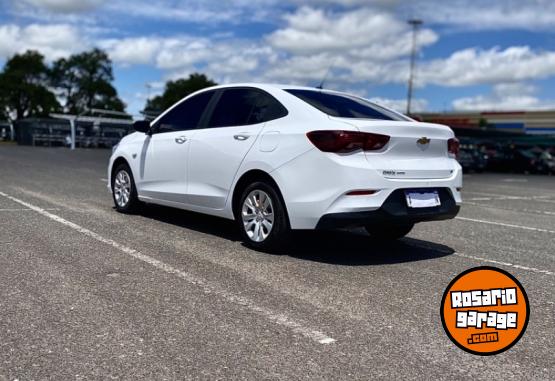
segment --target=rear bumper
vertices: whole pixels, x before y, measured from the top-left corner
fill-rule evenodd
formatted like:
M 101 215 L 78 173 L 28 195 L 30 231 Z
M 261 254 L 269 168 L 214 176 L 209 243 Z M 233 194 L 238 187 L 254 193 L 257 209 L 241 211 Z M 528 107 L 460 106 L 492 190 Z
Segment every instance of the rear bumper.
M 426 221 L 432 221 L 450 219 L 454 218 L 458 214 L 460 207 L 456 203 L 448 188 L 438 188 L 441 206 L 426 208 L 409 208 L 406 202 L 404 189 L 397 189 L 391 193 L 379 209 L 369 211 L 353 212 L 333 213 L 322 216 L 318 222 L 316 229 L 328 229 L 369 225 L 391 224 L 396 225 L 409 224 Z
M 450 167 L 452 172 L 448 178 L 431 178 L 413 179 L 384 177 L 383 172 L 375 168 L 375 164 L 370 164 L 363 152 L 347 155 L 327 154 L 315 149 L 303 154 L 281 166 L 270 173 L 278 185 L 286 204 L 291 229 L 308 230 L 315 229 L 322 217 L 330 214 L 359 213 L 378 211 L 394 192 L 400 189 L 446 188 L 456 204 L 461 205 L 462 169 L 454 159 L 442 160 L 435 167 Z M 376 194 L 352 196 L 346 193 L 355 190 L 377 190 Z M 433 160 L 419 161 L 415 158 L 406 158 L 411 162 L 416 161 L 424 168 L 435 166 Z

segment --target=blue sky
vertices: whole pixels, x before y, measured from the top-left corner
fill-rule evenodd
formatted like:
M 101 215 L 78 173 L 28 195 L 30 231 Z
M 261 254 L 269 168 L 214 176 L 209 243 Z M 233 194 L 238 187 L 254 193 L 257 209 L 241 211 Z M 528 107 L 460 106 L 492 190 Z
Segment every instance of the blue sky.
M 24 0 L 12 1 L 0 0 L 0 63 L 13 54 L 29 49 L 37 49 L 51 60 L 97 46 L 107 50 L 114 62 L 115 84 L 130 113 L 137 113 L 144 105 L 146 98 L 161 93 L 165 81 L 186 76 L 193 72 L 203 72 L 219 83 L 244 81 L 291 83 L 316 86 L 329 69 L 326 87 L 352 92 L 403 111 L 405 105 L 411 30 L 405 21 L 413 16 L 423 19 L 424 24 L 418 35 L 418 56 L 414 108 L 421 110 L 500 110 L 555 109 L 555 2 L 548 0 L 515 1 L 455 0 L 307 0 L 188 0 Z

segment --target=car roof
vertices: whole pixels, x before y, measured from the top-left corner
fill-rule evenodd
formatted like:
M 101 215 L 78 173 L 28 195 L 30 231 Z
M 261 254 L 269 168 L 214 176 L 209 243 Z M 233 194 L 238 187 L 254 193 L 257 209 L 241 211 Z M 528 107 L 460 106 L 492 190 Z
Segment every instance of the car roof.
M 249 87 L 261 89 L 275 96 L 281 92 L 284 96 L 283 92 L 287 90 L 303 90 L 333 94 L 353 96 L 357 98 L 366 99 L 362 97 L 339 91 L 314 87 L 282 84 L 248 82 L 242 83 L 231 83 L 213 86 L 198 91 L 201 92 L 212 90 L 243 87 Z M 295 97 L 288 94 L 291 98 L 290 99 L 279 97 L 280 101 L 289 109 L 295 105 L 306 108 L 306 103 Z M 376 105 L 396 114 L 406 117 L 402 114 L 385 106 Z M 327 115 L 318 109 L 318 114 Z M 308 107 L 307 110 L 312 108 Z
M 232 83 L 213 86 L 205 89 L 220 89 L 236 87 L 251 87 L 258 88 L 264 90 L 287 90 L 291 89 L 300 90 L 306 90 L 327 92 L 334 93 L 345 93 L 333 90 L 327 89 L 322 89 L 315 87 L 283 84 L 269 83 L 243 82 L 245 83 Z

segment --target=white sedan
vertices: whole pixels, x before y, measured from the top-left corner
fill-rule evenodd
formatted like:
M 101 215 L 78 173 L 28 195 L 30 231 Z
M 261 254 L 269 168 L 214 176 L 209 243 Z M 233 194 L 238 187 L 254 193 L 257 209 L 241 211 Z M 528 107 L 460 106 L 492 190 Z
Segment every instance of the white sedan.
M 143 202 L 169 206 L 236 220 L 246 244 L 259 249 L 274 249 L 287 241 L 287 235 L 293 229 L 328 229 L 340 227 L 361 226 L 377 239 L 396 239 L 406 235 L 417 222 L 452 218 L 458 213 L 461 202 L 462 170 L 456 159 L 459 144 L 450 128 L 442 125 L 417 122 L 403 115 L 352 95 L 320 89 L 280 85 L 238 84 L 207 88 L 184 98 L 151 122 L 139 121 L 134 124 L 135 132 L 125 137 L 113 151 L 108 168 L 109 183 L 116 209 L 121 212 L 135 212 Z

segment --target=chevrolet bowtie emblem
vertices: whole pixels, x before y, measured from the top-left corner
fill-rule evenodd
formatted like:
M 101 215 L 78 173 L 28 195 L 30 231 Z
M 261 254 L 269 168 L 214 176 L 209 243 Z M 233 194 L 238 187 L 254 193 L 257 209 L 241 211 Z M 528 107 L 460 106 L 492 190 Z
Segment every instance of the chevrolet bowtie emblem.
M 422 145 L 426 145 L 430 143 L 431 139 L 430 139 L 426 137 L 422 137 L 417 140 L 418 145 L 419 144 Z

